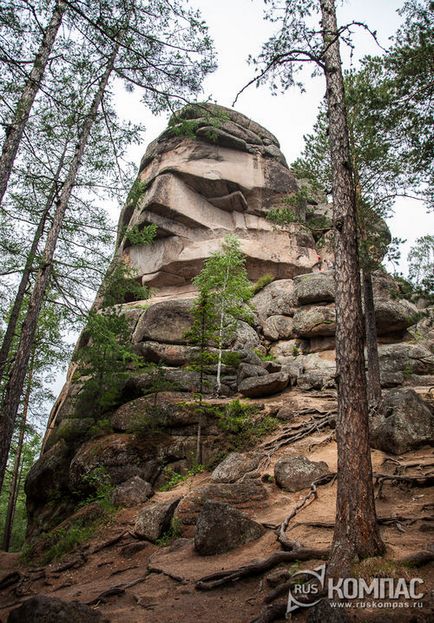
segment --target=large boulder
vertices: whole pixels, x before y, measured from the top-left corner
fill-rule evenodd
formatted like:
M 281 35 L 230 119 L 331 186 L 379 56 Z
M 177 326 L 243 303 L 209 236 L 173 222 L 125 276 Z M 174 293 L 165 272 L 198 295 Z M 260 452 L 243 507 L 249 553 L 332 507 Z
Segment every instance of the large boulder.
M 294 280 L 295 286 L 295 291 L 299 305 L 303 305 L 321 302 L 333 302 L 335 299 L 335 290 L 334 271 L 329 271 L 327 272 L 320 272 L 297 276 Z
M 434 354 L 422 344 L 402 343 L 379 345 L 379 353 L 380 365 L 382 372 L 402 372 L 406 375 L 416 374 L 421 375 L 428 375 L 434 373 Z
M 230 505 L 208 500 L 206 501 L 198 518 L 196 526 L 196 531 L 194 539 L 194 547 L 198 554 L 203 555 L 213 555 L 223 553 L 231 550 L 239 546 L 260 538 L 265 532 L 264 527 L 247 517 L 237 509 L 230 506 Z
M 418 315 L 418 310 L 415 305 L 406 300 L 387 300 L 381 299 L 375 301 L 375 314 L 377 330 L 378 335 L 386 335 L 390 333 L 401 333 L 416 322 Z
M 158 342 L 146 341 L 144 342 L 140 342 L 136 347 L 139 354 L 143 356 L 146 361 L 157 363 L 170 366 L 182 366 L 189 362 L 195 351 L 193 347 L 179 344 L 163 344 Z
M 175 510 L 179 503 L 180 497 L 172 500 L 161 502 L 151 502 L 142 509 L 137 518 L 134 528 L 134 532 L 137 537 L 143 539 L 153 542 L 157 541 L 170 527 Z
M 142 315 L 138 322 L 133 335 L 133 342 L 140 342 L 146 340 L 169 344 L 184 344 L 189 343 L 185 335 L 191 327 L 192 321 L 191 311 L 192 301 L 188 299 L 174 299 L 166 301 L 162 301 L 151 305 Z
M 256 471 L 264 455 L 257 453 L 244 453 L 232 452 L 213 470 L 211 477 L 213 481 L 231 483 L 235 482 L 243 478 L 256 475 Z
M 328 473 L 329 469 L 327 463 L 322 461 L 318 462 L 313 462 L 303 456 L 292 456 L 294 457 L 283 458 L 277 461 L 275 465 L 274 472 L 275 481 L 278 486 L 283 489 L 290 492 L 295 492 L 309 487 L 314 481 Z
M 262 376 L 244 379 L 238 386 L 238 391 L 245 396 L 253 398 L 270 395 L 278 393 L 287 387 L 289 382 L 289 375 L 284 372 L 276 372 L 278 373 L 273 373 Z
M 68 602 L 53 597 L 49 597 L 45 595 L 37 595 L 27 600 L 17 608 L 11 611 L 6 622 L 9 623 L 110 623 L 102 614 L 102 613 L 78 601 Z
M 250 378 L 265 376 L 268 374 L 267 371 L 263 365 L 254 365 L 245 363 L 241 363 L 238 369 L 237 381 L 238 385 L 245 379 Z
M 252 302 L 255 308 L 259 318 L 263 321 L 269 317 L 275 315 L 282 315 L 293 316 L 297 302 L 295 291 L 294 283 L 292 279 L 280 279 L 269 284 L 253 297 Z
M 371 447 L 394 454 L 402 454 L 426 444 L 434 443 L 434 415 L 428 406 L 418 395 L 414 390 L 407 388 L 391 389 L 384 398 L 381 413 L 375 416 L 371 421 Z
M 262 326 L 264 336 L 271 341 L 279 340 L 291 337 L 293 332 L 293 323 L 292 318 L 282 315 L 274 315 L 266 319 Z
M 302 308 L 297 311 L 293 319 L 293 330 L 295 335 L 307 338 L 319 336 L 330 336 L 335 334 L 336 326 L 336 314 L 334 305 L 319 306 L 308 308 Z
M 215 482 L 197 487 L 185 496 L 181 501 L 176 510 L 175 515 L 185 527 L 196 525 L 197 518 L 207 500 L 211 500 L 234 506 L 241 509 L 248 509 L 257 503 L 264 502 L 267 498 L 267 491 L 263 484 L 255 479 L 248 478 L 234 483 L 227 483 Z

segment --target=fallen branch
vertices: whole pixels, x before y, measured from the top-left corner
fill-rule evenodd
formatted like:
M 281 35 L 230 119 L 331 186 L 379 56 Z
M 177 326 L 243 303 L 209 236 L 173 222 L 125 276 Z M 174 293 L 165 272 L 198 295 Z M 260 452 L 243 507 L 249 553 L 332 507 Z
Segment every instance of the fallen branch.
M 373 476 L 376 481 L 376 485 L 386 481 L 394 481 L 412 484 L 416 486 L 429 486 L 434 485 L 434 476 L 428 475 L 412 476 L 408 476 L 392 475 L 374 472 Z
M 154 573 L 164 575 L 168 577 L 173 580 L 183 584 L 187 584 L 188 580 L 187 579 L 162 569 L 151 564 L 148 564 L 147 570 L 148 568 L 149 573 Z

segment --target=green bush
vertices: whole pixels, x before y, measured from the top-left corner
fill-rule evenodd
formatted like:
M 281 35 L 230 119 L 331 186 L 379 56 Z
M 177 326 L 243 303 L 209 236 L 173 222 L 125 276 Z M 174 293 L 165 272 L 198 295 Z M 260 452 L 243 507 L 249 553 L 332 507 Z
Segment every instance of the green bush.
M 175 539 L 180 537 L 182 533 L 181 530 L 181 523 L 179 519 L 174 516 L 171 521 L 170 527 L 158 540 L 157 538 L 156 544 L 161 547 L 165 547 L 171 544 Z
M 274 276 L 270 274 L 263 274 L 252 286 L 252 290 L 253 294 L 256 294 L 269 284 L 275 280 Z
M 281 227 L 287 226 L 299 220 L 295 213 L 293 209 L 289 208 L 273 208 L 267 213 L 266 218 L 275 225 Z
M 168 491 L 172 489 L 189 478 L 205 471 L 205 467 L 200 464 L 195 464 L 184 474 L 174 471 L 172 467 L 167 466 L 164 471 L 165 476 L 170 479 L 160 487 L 159 491 Z

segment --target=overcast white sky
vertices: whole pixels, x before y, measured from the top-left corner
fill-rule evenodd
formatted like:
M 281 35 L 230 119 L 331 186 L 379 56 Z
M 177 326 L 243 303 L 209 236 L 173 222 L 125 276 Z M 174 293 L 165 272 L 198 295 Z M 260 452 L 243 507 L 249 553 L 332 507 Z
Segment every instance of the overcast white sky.
M 218 70 L 207 78 L 204 85 L 204 93 L 213 97 L 218 103 L 230 107 L 237 92 L 253 76 L 253 68 L 245 62 L 250 53 L 255 55 L 272 30 L 273 25 L 263 20 L 263 0 L 191 0 L 191 5 L 200 9 L 208 25 L 218 53 Z M 267 87 L 258 88 L 251 87 L 241 95 L 237 102 L 236 109 L 264 126 L 277 136 L 289 164 L 299 155 L 303 147 L 303 135 L 311 131 L 324 90 L 324 80 L 321 76 L 312 80 L 307 73 L 306 92 L 301 94 L 295 87 L 284 94 L 272 97 Z M 380 43 L 387 48 L 391 36 L 399 26 L 401 19 L 396 10 L 402 6 L 403 0 L 347 0 L 339 4 L 339 23 L 346 23 L 353 20 L 365 22 L 377 32 Z M 419 203 L 402 200 L 397 203 L 394 217 L 388 223 L 394 237 L 407 238 L 407 244 L 402 247 L 403 265 L 409 248 L 416 238 L 434 230 L 434 216 L 427 214 Z M 135 146 L 130 153 L 131 159 L 138 164 L 148 143 L 165 129 L 168 116 L 153 117 L 140 102 L 140 97 L 119 93 L 119 105 L 126 117 L 145 123 L 147 129 L 143 145 Z M 366 54 L 370 53 L 377 54 L 381 52 L 369 34 L 360 29 L 354 36 L 355 50 L 353 63 Z M 346 66 L 349 67 L 349 53 L 342 49 Z

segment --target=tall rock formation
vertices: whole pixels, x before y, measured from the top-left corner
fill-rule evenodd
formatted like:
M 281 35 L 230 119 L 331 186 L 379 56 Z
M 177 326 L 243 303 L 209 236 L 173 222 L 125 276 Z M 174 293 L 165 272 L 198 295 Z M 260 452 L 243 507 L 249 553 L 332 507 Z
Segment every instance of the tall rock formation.
M 169 473 L 186 470 L 194 462 L 198 420 L 202 429 L 202 462 L 212 466 L 229 448 L 217 416 L 222 401 L 209 400 L 205 415 L 192 406 L 192 393 L 198 390 L 198 374 L 188 366 L 194 350 L 186 335 L 192 321 L 190 310 L 195 294 L 191 279 L 200 272 L 204 260 L 219 248 L 225 235 L 232 233 L 238 236 L 252 282 L 268 274 L 270 282 L 254 296 L 255 320 L 252 327 L 241 321 L 226 347 L 240 355 L 225 367 L 222 380 L 223 395 L 258 397 L 296 390 L 309 391 L 335 387 L 334 339 L 335 321 L 333 265 L 330 206 L 314 198 L 308 201 L 294 201 L 301 185 L 289 170 L 275 136 L 240 113 L 216 105 L 188 106 L 171 121 L 167 130 L 149 146 L 142 161 L 138 178 L 121 213 L 116 254 L 132 267 L 142 283 L 153 288 L 153 297 L 146 301 L 118 301 L 130 323 L 132 344 L 143 360 L 161 364 L 161 374 L 173 387 L 155 398 L 152 372 L 132 369 L 117 403 L 97 418 L 90 407 L 76 407 L 82 384 L 72 363 L 65 386 L 52 411 L 41 457 L 32 469 L 26 485 L 29 515 L 29 536 L 34 536 L 59 524 L 89 492 L 89 475 L 100 469 L 117 489 L 117 499 L 129 499 L 138 487 L 145 498 L 152 494 L 152 486 L 160 486 Z M 398 285 L 383 273 L 374 279 L 383 387 L 434 384 L 433 352 L 406 332 L 417 319 L 418 309 L 409 301 L 401 300 Z M 149 224 L 157 225 L 156 241 L 147 246 L 131 244 L 124 232 L 131 227 L 141 228 Z M 292 207 L 295 222 L 279 229 L 265 217 L 271 209 Z M 147 435 L 134 434 L 134 423 L 139 417 L 155 419 Z M 212 366 L 207 370 L 207 392 L 212 396 L 215 372 Z M 157 509 L 165 523 L 167 509 Z M 430 433 L 427 423 L 424 440 Z

